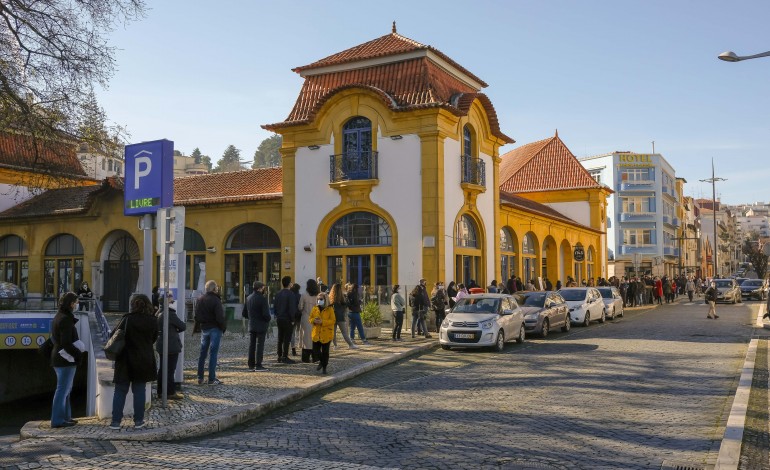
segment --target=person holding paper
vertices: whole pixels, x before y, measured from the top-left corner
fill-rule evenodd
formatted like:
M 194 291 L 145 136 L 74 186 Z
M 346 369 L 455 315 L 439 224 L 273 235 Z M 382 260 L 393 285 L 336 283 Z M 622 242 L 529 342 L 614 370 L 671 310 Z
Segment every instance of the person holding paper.
M 51 428 L 62 428 L 74 426 L 78 421 L 72 419 L 70 397 L 77 365 L 81 356 L 81 350 L 74 344 L 80 340 L 75 325 L 78 321 L 74 316 L 73 312 L 78 304 L 78 295 L 73 292 L 67 292 L 59 299 L 59 307 L 51 326 L 51 339 L 54 345 L 50 361 L 55 371 L 57 379 L 57 385 L 52 404 Z

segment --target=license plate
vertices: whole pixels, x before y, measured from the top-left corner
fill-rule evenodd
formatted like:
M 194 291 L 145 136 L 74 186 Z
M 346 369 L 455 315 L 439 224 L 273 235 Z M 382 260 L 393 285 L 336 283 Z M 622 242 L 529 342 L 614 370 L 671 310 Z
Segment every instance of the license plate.
M 472 333 L 455 333 L 454 336 L 455 338 L 462 339 L 472 339 L 476 336 Z

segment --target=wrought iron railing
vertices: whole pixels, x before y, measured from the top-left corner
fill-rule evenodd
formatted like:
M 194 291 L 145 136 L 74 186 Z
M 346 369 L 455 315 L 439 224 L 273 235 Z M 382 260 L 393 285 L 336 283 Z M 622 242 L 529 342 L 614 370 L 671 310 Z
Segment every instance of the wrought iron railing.
M 481 159 L 472 157 L 464 154 L 461 158 L 461 165 L 462 183 L 469 183 L 486 187 L 485 162 Z
M 354 180 L 378 179 L 378 151 L 361 151 L 359 152 L 351 152 L 340 154 L 330 156 L 330 182 L 334 182 Z

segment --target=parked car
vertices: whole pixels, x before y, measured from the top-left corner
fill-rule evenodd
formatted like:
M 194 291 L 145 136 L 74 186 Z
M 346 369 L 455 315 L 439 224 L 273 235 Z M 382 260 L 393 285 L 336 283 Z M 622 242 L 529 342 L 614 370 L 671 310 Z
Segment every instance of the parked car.
M 489 347 L 498 352 L 503 351 L 505 342 L 514 340 L 520 343 L 525 340 L 525 327 L 523 311 L 516 302 L 513 296 L 505 294 L 474 294 L 459 300 L 441 324 L 439 339 L 442 349 L 449 349 L 453 347 Z
M 717 302 L 729 302 L 734 304 L 742 302 L 742 296 L 741 291 L 735 279 L 713 279 L 717 290 Z
M 623 317 L 624 313 L 623 300 L 619 290 L 615 287 L 599 287 L 597 288 L 602 296 L 605 307 L 605 311 L 608 317 L 614 320 L 616 316 Z
M 603 324 L 606 319 L 606 314 L 605 305 L 601 295 L 597 289 L 592 287 L 572 287 L 570 288 L 564 288 L 558 291 L 567 303 L 570 308 L 570 318 L 572 323 L 588 326 L 590 321 L 597 320 Z
M 764 300 L 767 298 L 768 288 L 768 281 L 760 279 L 748 279 L 739 285 L 743 297 L 747 297 L 750 299 Z
M 560 328 L 565 332 L 570 330 L 571 324 L 569 317 L 569 307 L 561 296 L 556 291 L 522 291 L 514 294 L 515 299 L 523 311 L 524 315 L 525 327 L 527 334 L 533 333 L 541 335 L 543 338 L 547 337 L 552 328 Z

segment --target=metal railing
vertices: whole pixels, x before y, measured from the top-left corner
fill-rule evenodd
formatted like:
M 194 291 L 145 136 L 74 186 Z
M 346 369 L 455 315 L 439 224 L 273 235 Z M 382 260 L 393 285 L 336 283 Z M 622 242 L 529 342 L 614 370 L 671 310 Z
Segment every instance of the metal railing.
M 486 187 L 485 163 L 482 159 L 473 157 L 466 155 L 461 155 L 461 171 L 462 183 L 468 183 Z
M 378 151 L 361 151 L 359 152 L 350 152 L 330 156 L 330 183 L 342 181 L 374 179 L 378 179 Z

